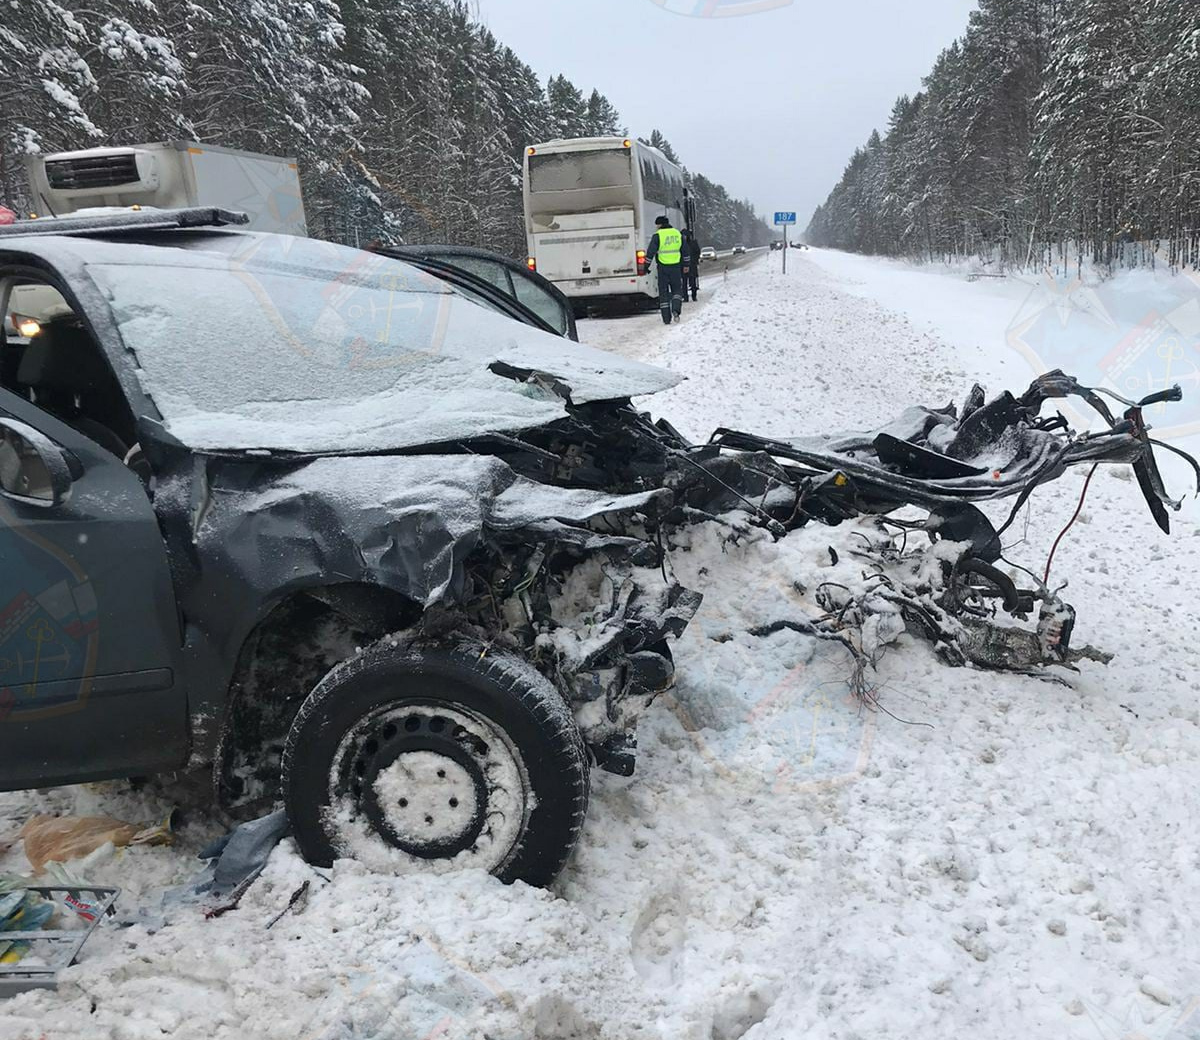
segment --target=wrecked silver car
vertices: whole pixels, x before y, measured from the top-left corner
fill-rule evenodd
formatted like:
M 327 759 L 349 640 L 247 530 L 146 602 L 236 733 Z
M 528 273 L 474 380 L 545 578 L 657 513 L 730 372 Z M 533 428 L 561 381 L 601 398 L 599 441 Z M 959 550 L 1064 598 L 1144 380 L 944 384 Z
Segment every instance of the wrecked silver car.
M 908 630 L 931 637 L 947 661 L 1034 671 L 1074 662 L 1073 614 L 1044 583 L 1022 589 L 999 567 L 999 533 L 973 503 L 1001 496 L 1023 497 L 1073 464 L 1133 463 L 1161 520 L 1168 505 L 1137 404 L 1100 436 L 1080 437 L 1040 412 L 1047 398 L 1088 391 L 1056 373 L 1020 397 L 987 402 L 977 388 L 963 409 L 913 410 L 885 432 L 818 442 L 773 441 L 725 430 L 697 446 L 629 402 L 673 385 L 677 377 L 522 326 L 398 260 L 319 242 L 229 230 L 220 212 L 183 211 L 102 218 L 54 233 L 19 226 L 0 232 L 0 297 L 16 331 L 0 347 L 0 788 L 37 786 L 209 766 L 225 805 L 285 804 L 299 848 L 317 864 L 351 855 L 381 869 L 480 867 L 505 878 L 546 884 L 566 861 L 584 820 L 590 767 L 632 773 L 638 715 L 674 681 L 670 646 L 699 607 L 701 590 L 684 589 L 671 572 L 672 532 L 704 520 L 761 527 L 778 537 L 808 523 L 878 515 L 879 536 L 862 547 L 879 577 L 868 595 L 817 589 L 824 616 L 781 624 L 844 643 L 867 697 L 873 647 Z M 921 549 L 906 545 L 912 531 L 929 535 Z M 921 520 L 895 516 L 905 506 L 925 511 Z

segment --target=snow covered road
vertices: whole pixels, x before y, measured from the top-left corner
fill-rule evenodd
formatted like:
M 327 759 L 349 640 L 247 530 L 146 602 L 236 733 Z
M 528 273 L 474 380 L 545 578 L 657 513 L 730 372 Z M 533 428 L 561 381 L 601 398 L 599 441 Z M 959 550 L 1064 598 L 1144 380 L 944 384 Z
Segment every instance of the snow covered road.
M 747 628 L 811 609 L 806 591 L 846 566 L 854 527 L 806 529 L 778 544 L 711 526 L 697 530 L 673 560 L 684 583 L 705 590 L 705 606 L 677 648 L 680 684 L 644 721 L 636 776 L 594 775 L 592 810 L 579 851 L 551 893 L 500 884 L 483 875 L 386 878 L 340 863 L 324 881 L 283 846 L 237 910 L 213 921 L 179 910 L 168 927 L 100 931 L 58 994 L 27 995 L 0 1006 L 0 1037 L 308 1037 L 332 1040 L 451 1037 L 772 1040 L 776 1038 L 1055 1037 L 1098 1040 L 1138 1035 L 1174 1040 L 1200 1036 L 1200 850 L 1200 698 L 1197 694 L 1197 512 L 1182 513 L 1171 539 L 1158 534 L 1128 473 L 1102 471 L 1055 565 L 1079 611 L 1078 638 L 1118 653 L 1111 667 L 1087 664 L 1071 688 L 940 665 L 926 647 L 906 639 L 882 664 L 879 713 L 862 714 L 846 695 L 844 661 L 795 634 L 753 638 Z M 710 297 L 669 329 L 655 315 L 582 324 L 584 341 L 677 369 L 689 380 L 645 405 L 697 438 L 724 424 L 774 436 L 872 427 L 910 404 L 961 401 L 974 380 L 1020 390 L 1033 374 L 1004 338 L 1022 299 L 1008 287 L 819 252 L 791 255 L 786 279 L 774 254 L 706 289 Z M 173 849 L 137 848 L 88 868 L 92 877 L 126 886 L 123 906 L 155 907 L 159 890 L 194 873 L 193 855 L 220 826 L 197 819 Z M 143 822 L 170 807 L 171 791 L 99 785 L 47 794 L 0 795 L 0 829 L 34 811 L 101 811 Z M 1038 492 L 1011 555 L 1037 570 L 1077 502 L 1083 473 Z M 307 907 L 265 928 L 304 879 L 313 885 Z M 19 844 L 0 859 L 0 871 L 24 867 Z

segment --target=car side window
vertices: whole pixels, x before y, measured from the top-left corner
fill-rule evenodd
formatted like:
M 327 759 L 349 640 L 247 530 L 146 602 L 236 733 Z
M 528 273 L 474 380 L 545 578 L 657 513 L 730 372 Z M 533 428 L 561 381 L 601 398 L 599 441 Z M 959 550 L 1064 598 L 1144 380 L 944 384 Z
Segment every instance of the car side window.
M 517 276 L 513 279 L 515 286 L 517 300 L 544 320 L 564 336 L 569 332 L 569 314 L 560 301 L 531 279 Z
M 3 347 L 0 363 L 0 386 L 63 422 L 122 460 L 135 447 L 136 431 L 132 413 L 109 362 L 82 319 L 56 286 L 26 278 L 3 278 L 0 299 L 6 300 Z
M 513 284 L 507 269 L 502 265 L 483 258 L 467 257 L 457 255 L 447 259 L 457 267 L 491 283 L 511 297 L 514 296 Z
M 437 247 L 425 247 L 420 254 L 439 261 L 489 283 L 539 317 L 560 335 L 572 338 L 572 313 L 569 304 L 558 298 L 543 285 L 538 277 L 529 275 L 524 269 L 498 259 L 492 259 L 485 255 L 471 255 L 450 247 L 444 252 Z

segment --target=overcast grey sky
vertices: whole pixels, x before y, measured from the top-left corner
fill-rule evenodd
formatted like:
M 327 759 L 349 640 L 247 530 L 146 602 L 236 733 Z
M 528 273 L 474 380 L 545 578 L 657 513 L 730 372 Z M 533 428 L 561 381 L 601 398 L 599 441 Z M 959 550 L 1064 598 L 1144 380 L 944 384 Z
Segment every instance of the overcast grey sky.
M 635 135 L 646 136 L 655 126 L 663 131 L 688 166 L 724 184 L 734 194 L 752 199 L 763 212 L 796 208 L 801 227 L 837 181 L 851 153 L 876 126 L 883 129 L 896 96 L 917 91 L 939 52 L 964 32 L 977 0 L 802 0 L 742 17 L 692 17 L 671 13 L 649 0 L 476 0 L 481 19 L 543 77 L 561 72 L 583 89 L 597 87 L 613 101 Z M 664 0 L 669 7 L 685 10 L 719 7 L 735 0 Z

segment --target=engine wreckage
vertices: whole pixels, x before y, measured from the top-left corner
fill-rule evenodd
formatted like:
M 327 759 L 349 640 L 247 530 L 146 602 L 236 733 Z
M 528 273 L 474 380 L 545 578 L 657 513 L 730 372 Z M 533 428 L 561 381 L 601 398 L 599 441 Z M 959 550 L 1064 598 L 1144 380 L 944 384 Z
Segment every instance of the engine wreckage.
M 860 553 L 868 573 L 865 593 L 829 585 L 814 590 L 821 612 L 804 620 L 784 619 L 756 635 L 787 628 L 846 646 L 857 691 L 870 700 L 869 673 L 880 647 L 906 631 L 928 639 L 945 662 L 1057 678 L 1049 668 L 1109 656 L 1074 644 L 1075 612 L 1048 583 L 1020 566 L 1002 570 L 1002 537 L 1036 489 L 1076 466 L 1131 465 L 1158 526 L 1169 533 L 1168 510 L 1180 508 L 1164 489 L 1153 448 L 1182 454 L 1200 477 L 1196 461 L 1151 437 L 1142 409 L 1183 397 L 1178 387 L 1135 403 L 1056 372 L 1041 376 L 1018 398 L 1007 392 L 989 401 L 976 385 L 961 408 L 911 408 L 881 431 L 815 439 L 778 441 L 722 428 L 704 445 L 691 445 L 675 429 L 624 404 L 572 405 L 568 419 L 515 436 L 492 437 L 463 447 L 499 460 L 544 493 L 602 495 L 585 522 L 568 522 L 561 506 L 545 500 L 542 511 L 555 519 L 515 525 L 498 516 L 482 525 L 482 543 L 465 558 L 462 589 L 426 612 L 420 626 L 433 639 L 463 633 L 489 646 L 523 653 L 569 697 L 582 733 L 602 767 L 622 774 L 632 772 L 635 718 L 674 678 L 668 639 L 681 633 L 700 605 L 701 593 L 680 587 L 669 570 L 672 535 L 686 525 L 712 521 L 762 528 L 777 538 L 812 522 L 834 525 L 861 516 L 878 518 Z M 1047 401 L 1079 396 L 1103 418 L 1106 428 L 1097 433 L 1075 433 L 1060 413 L 1042 416 Z M 1015 498 L 1007 521 L 996 528 L 977 503 Z M 546 376 L 508 370 L 510 377 L 539 383 Z M 1011 569 L 1029 575 L 1024 585 L 1013 580 Z M 1115 417 L 1105 396 L 1125 406 Z
M 813 608 L 750 633 L 764 637 L 785 629 L 844 646 L 850 685 L 865 702 L 874 702 L 872 671 L 884 649 L 906 632 L 928 640 L 947 664 L 1026 673 L 1057 681 L 1080 659 L 1108 660 L 1104 652 L 1074 643 L 1075 612 L 1048 580 L 1002 558 L 1002 538 L 1035 490 L 1076 466 L 1131 465 L 1158 526 L 1169 532 L 1169 510 L 1180 507 L 1164 490 L 1154 448 L 1182 454 L 1200 479 L 1196 461 L 1151 437 L 1142 409 L 1182 398 L 1177 387 L 1112 413 L 1104 390 L 1088 388 L 1058 371 L 1041 376 L 1019 398 L 1006 391 L 989 401 L 976 385 L 961 408 L 910 408 L 881 431 L 813 439 L 775 440 L 722 428 L 701 446 L 625 402 L 571 403 L 570 389 L 552 377 L 495 363 L 493 372 L 566 401 L 566 418 L 525 429 L 388 455 L 320 457 L 288 463 L 209 455 L 199 469 L 190 452 L 158 460 L 168 474 L 155 501 L 178 568 L 197 566 L 195 576 L 179 573 L 185 614 L 207 617 L 214 642 L 234 644 L 245 623 L 234 612 L 209 610 L 217 584 L 253 575 L 256 587 L 283 588 L 329 572 L 402 593 L 414 609 L 398 613 L 378 599 L 333 587 L 308 593 L 343 620 L 339 629 L 310 628 L 298 615 L 247 645 L 217 755 L 225 802 L 240 802 L 278 777 L 278 758 L 259 749 L 280 746 L 300 702 L 272 700 L 270 689 L 307 688 L 336 663 L 389 632 L 416 646 L 472 645 L 484 654 L 508 652 L 530 663 L 564 695 L 597 765 L 627 776 L 634 768 L 637 717 L 675 680 L 670 640 L 683 632 L 700 606 L 703 591 L 684 588 L 671 571 L 672 550 L 687 527 L 712 522 L 725 525 L 732 539 L 756 530 L 778 539 L 803 526 L 869 519 L 856 532 L 864 579 L 853 588 L 828 582 L 812 590 Z M 1072 396 L 1085 400 L 1105 422 L 1101 432 L 1077 433 L 1047 402 Z M 978 506 L 997 498 L 1014 500 L 1005 522 L 996 527 Z M 316 649 L 280 654 L 277 643 Z

